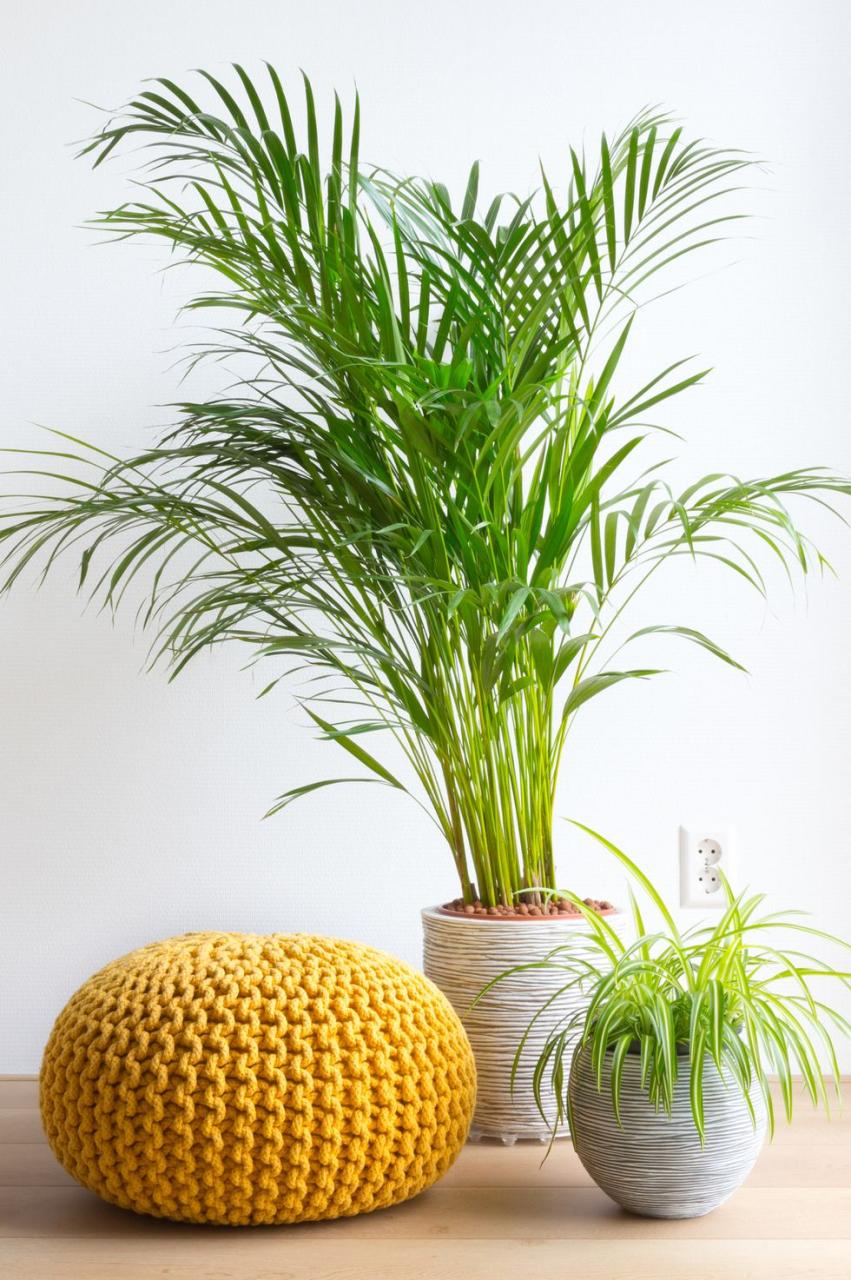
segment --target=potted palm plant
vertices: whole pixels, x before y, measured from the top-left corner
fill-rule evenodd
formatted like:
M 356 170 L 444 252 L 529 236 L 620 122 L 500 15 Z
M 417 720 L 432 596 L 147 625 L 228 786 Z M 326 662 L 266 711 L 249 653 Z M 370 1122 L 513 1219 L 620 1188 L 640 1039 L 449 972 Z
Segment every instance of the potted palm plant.
M 725 204 L 752 162 L 743 154 L 691 141 L 666 116 L 644 112 L 588 159 L 570 150 L 567 189 L 560 193 L 543 173 L 537 196 L 480 201 L 477 164 L 458 203 L 440 182 L 397 176 L 361 164 L 358 105 L 347 128 L 337 100 L 327 148 L 321 140 L 311 85 L 305 80 L 301 123 L 274 68 L 255 79 L 236 66 L 234 86 L 202 72 L 198 99 L 170 79 L 153 81 L 83 148 L 97 165 L 129 143 L 141 144 L 149 161 L 138 198 L 102 214 L 96 223 L 119 238 L 151 236 L 206 273 L 189 310 L 222 321 L 191 350 L 189 360 L 235 361 L 236 383 L 213 399 L 177 405 L 178 421 L 154 446 L 123 460 L 66 437 L 45 467 L 60 489 L 7 508 L 0 529 L 7 587 L 34 561 L 52 568 L 69 552 L 78 559 L 80 584 L 114 608 L 138 587 L 153 654 L 180 670 L 199 652 L 235 639 L 273 667 L 264 691 L 305 666 L 312 676 L 302 702 L 318 732 L 355 760 L 361 776 L 311 781 L 282 793 L 270 813 L 331 782 L 363 780 L 406 791 L 426 806 L 450 854 L 457 884 L 448 906 L 425 911 L 425 966 L 466 1018 L 480 1066 L 479 1132 L 543 1133 L 536 1111 L 520 1117 L 507 1092 L 508 1069 L 529 996 L 521 991 L 470 1014 L 470 1001 L 484 981 L 532 945 L 548 950 L 584 919 L 569 900 L 554 900 L 553 802 L 566 736 L 580 708 L 615 685 L 653 675 L 654 667 L 612 665 L 611 641 L 674 633 L 737 666 L 709 637 L 671 621 L 619 635 L 623 611 L 648 579 L 679 558 L 712 559 L 763 590 L 759 551 L 806 571 L 821 561 L 787 512 L 794 495 L 824 501 L 849 486 L 828 472 L 802 469 L 759 480 L 711 474 L 674 490 L 654 449 L 657 410 L 702 380 L 704 372 L 671 358 L 633 386 L 615 388 L 638 308 L 667 270 L 718 238 L 738 215 Z
M 761 909 L 765 895 L 734 894 L 725 878 L 726 909 L 714 925 L 700 924 L 681 932 L 659 893 L 631 859 L 602 837 L 583 827 L 613 853 L 661 919 L 648 929 L 639 900 L 632 896 L 633 938 L 626 939 L 577 899 L 573 900 L 589 926 L 580 946 L 558 948 L 543 962 L 556 988 L 556 1004 L 579 988 L 587 998 L 586 1008 L 574 1011 L 570 1000 L 548 1032 L 534 1071 L 532 1091 L 542 1117 L 556 1127 L 567 1116 L 578 1157 L 597 1184 L 616 1202 L 631 1212 L 652 1217 L 680 1218 L 704 1215 L 725 1201 L 746 1178 L 776 1120 L 771 1075 L 776 1075 L 786 1119 L 793 1117 L 793 1073 L 799 1073 L 814 1105 L 830 1105 L 822 1066 L 827 1065 L 839 1097 L 840 1078 L 833 1036 L 851 1034 L 851 1024 L 829 1004 L 819 987 L 825 980 L 850 987 L 851 972 L 841 971 L 799 948 L 815 938 L 851 950 L 851 945 L 800 920 L 800 912 L 764 914 Z

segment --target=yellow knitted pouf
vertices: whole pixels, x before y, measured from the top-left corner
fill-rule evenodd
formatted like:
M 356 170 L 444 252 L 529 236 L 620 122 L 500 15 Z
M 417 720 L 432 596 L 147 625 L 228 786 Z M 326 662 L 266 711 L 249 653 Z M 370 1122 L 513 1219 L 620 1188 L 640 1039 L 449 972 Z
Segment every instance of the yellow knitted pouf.
M 388 955 L 358 944 L 301 934 L 270 936 L 204 933 L 177 937 L 142 948 L 106 966 L 79 989 L 59 1016 L 46 1048 L 41 1075 L 41 1110 L 47 1136 L 57 1158 L 77 1180 L 109 1201 L 135 1211 L 184 1221 L 235 1225 L 295 1222 L 359 1214 L 405 1201 L 433 1183 L 449 1168 L 465 1141 L 474 1106 L 475 1070 L 470 1044 L 450 1004 L 426 978 Z

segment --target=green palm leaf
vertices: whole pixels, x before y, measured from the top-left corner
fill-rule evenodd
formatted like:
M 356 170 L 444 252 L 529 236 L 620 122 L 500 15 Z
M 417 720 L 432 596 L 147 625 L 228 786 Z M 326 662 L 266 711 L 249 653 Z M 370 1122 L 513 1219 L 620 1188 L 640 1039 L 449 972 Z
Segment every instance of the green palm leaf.
M 188 366 L 235 363 L 230 392 L 175 407 L 176 421 L 153 448 L 123 460 L 76 440 L 25 460 L 40 493 L 6 503 L 0 516 L 0 581 L 9 588 L 32 566 L 46 573 L 70 556 L 81 587 L 114 609 L 139 592 L 138 617 L 152 635 L 151 655 L 179 672 L 200 653 L 222 643 L 238 643 L 273 669 L 263 691 L 298 673 L 317 728 L 385 784 L 406 790 L 431 812 L 448 844 L 465 898 L 510 904 L 520 891 L 554 886 L 553 799 L 568 728 L 576 712 L 604 690 L 653 670 L 610 670 L 598 652 L 649 575 L 682 557 L 715 560 L 763 591 L 760 557 L 779 558 L 791 575 L 825 564 L 788 512 L 790 496 L 827 504 L 850 489 L 845 479 L 812 468 L 749 481 L 711 473 L 676 494 L 666 482 L 649 413 L 669 409 L 706 375 L 673 356 L 630 386 L 623 364 L 652 284 L 736 226 L 736 194 L 754 164 L 745 154 L 696 142 L 659 111 L 643 112 L 585 156 L 567 149 L 570 189 L 560 195 L 545 173 L 536 195 L 484 197 L 479 165 L 473 164 L 459 199 L 438 182 L 364 166 L 359 102 L 348 112 L 335 97 L 326 121 L 307 78 L 292 90 L 270 65 L 257 76 L 237 64 L 231 77 L 200 73 L 191 90 L 165 77 L 151 82 L 82 149 L 95 165 L 133 145 L 146 163 L 135 198 L 100 215 L 95 224 L 117 238 L 152 237 L 206 274 L 190 309 L 218 326 L 188 353 Z M 341 718 L 386 726 L 405 776 L 364 750 Z M 687 626 L 664 623 L 654 629 L 680 635 L 735 666 L 722 647 Z M 309 783 L 286 792 L 275 808 L 315 789 Z

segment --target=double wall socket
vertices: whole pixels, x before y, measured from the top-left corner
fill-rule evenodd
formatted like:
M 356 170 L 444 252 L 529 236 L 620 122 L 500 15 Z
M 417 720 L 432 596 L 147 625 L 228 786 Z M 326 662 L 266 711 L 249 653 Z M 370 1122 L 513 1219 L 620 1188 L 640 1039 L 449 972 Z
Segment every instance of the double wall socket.
M 680 878 L 680 904 L 684 907 L 724 909 L 726 902 L 720 871 L 734 885 L 734 843 L 731 829 L 710 824 L 705 826 L 679 827 Z

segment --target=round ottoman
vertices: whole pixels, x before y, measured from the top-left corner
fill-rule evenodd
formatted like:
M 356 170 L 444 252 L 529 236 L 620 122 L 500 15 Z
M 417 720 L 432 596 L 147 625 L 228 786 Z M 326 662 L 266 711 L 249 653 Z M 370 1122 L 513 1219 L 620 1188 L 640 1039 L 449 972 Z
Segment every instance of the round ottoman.
M 392 957 L 358 944 L 307 935 L 251 935 L 202 933 L 152 943 L 108 965 L 79 988 L 58 1018 L 44 1054 L 40 1087 L 42 1118 L 50 1145 L 62 1165 L 83 1185 L 115 1204 L 135 1211 L 189 1222 L 233 1225 L 287 1223 L 359 1214 L 402 1202 L 432 1184 L 450 1167 L 466 1138 L 475 1099 L 475 1067 L 466 1034 L 447 1000 L 426 978 Z

